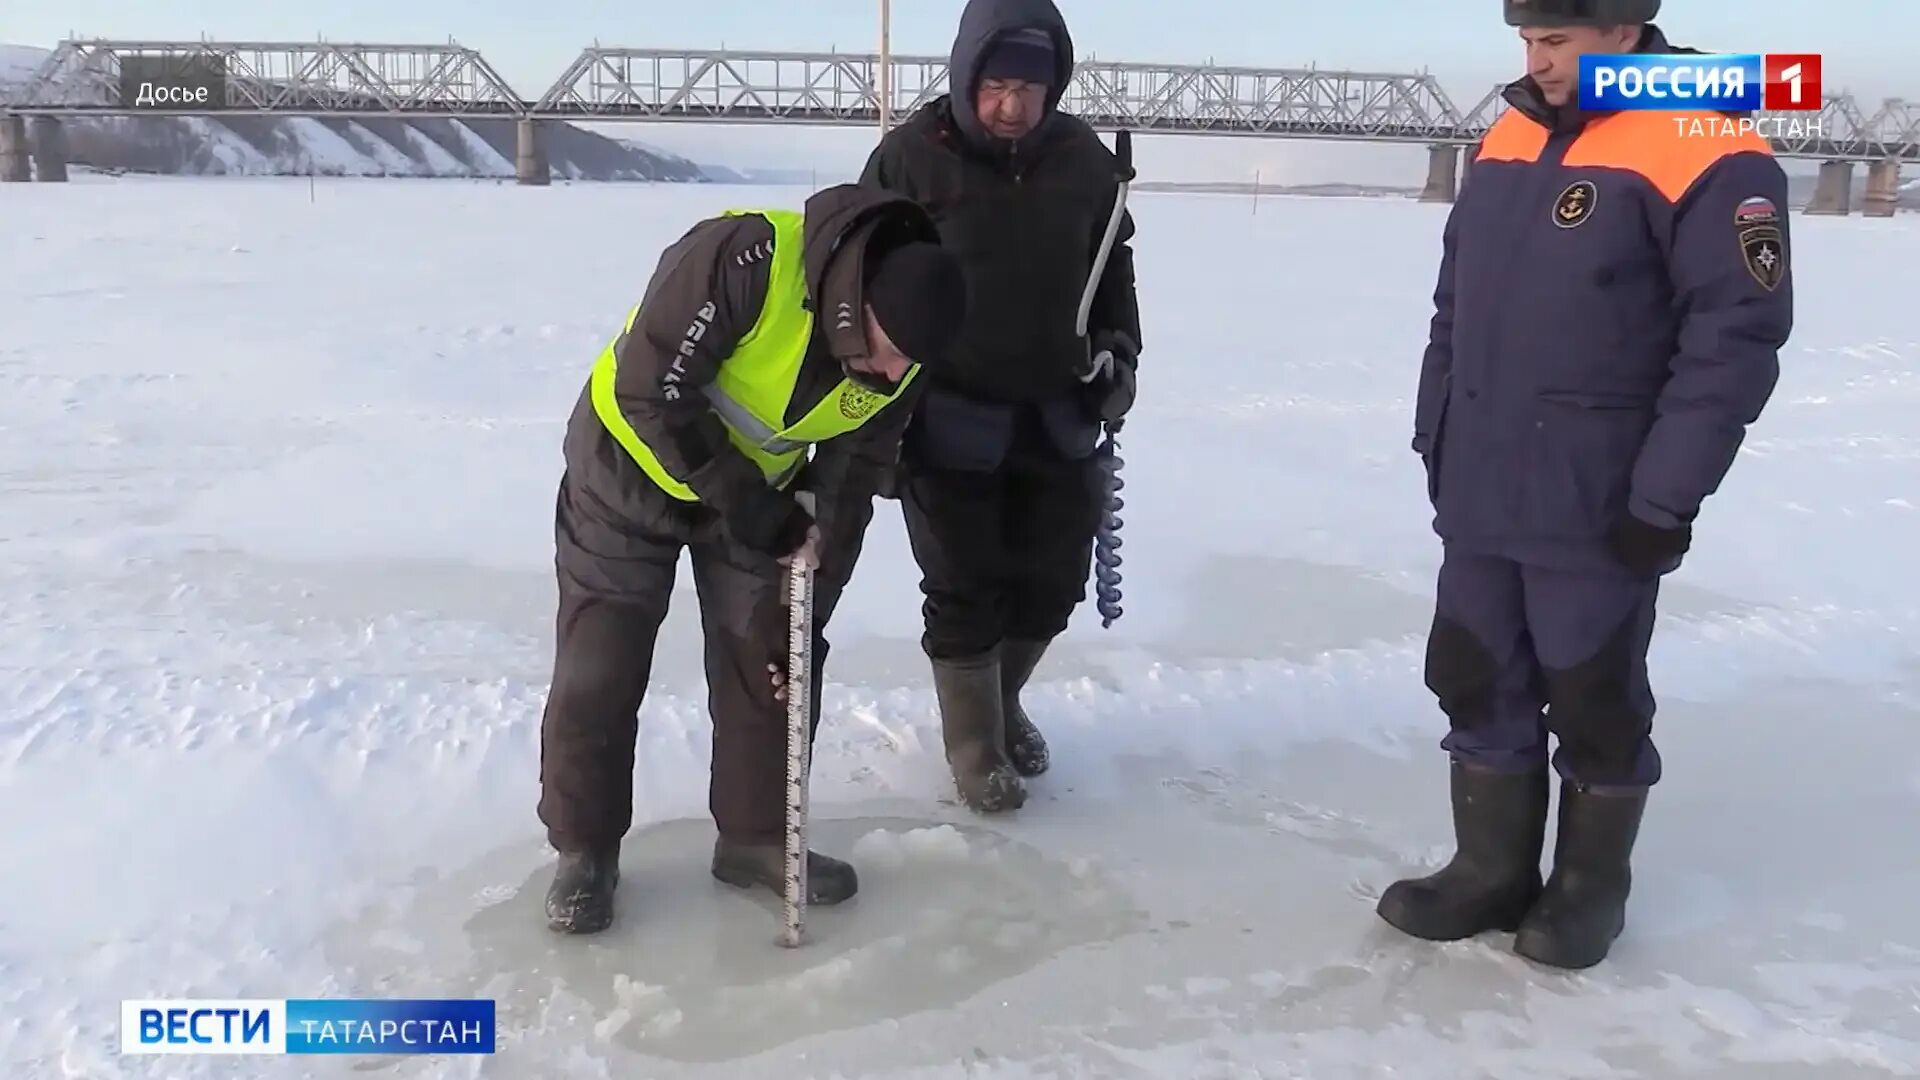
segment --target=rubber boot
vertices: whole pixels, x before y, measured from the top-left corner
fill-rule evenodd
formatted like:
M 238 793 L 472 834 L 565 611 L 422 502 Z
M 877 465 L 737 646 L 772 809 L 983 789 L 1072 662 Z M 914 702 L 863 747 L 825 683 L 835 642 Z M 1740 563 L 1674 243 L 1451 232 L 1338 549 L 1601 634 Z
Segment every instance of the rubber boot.
M 1625 909 L 1631 886 L 1630 855 L 1636 841 L 1647 798 L 1646 788 L 1592 789 L 1569 783 L 1562 785 L 1553 869 L 1542 896 L 1516 934 L 1514 949 L 1519 955 L 1542 964 L 1565 969 L 1584 969 L 1602 962 L 1625 925 Z
M 779 844 L 758 845 L 737 843 L 721 838 L 715 842 L 711 871 L 716 880 L 740 888 L 766 887 L 779 896 L 785 896 L 785 847 Z M 858 875 L 850 864 L 809 850 L 807 857 L 808 903 L 826 906 L 838 904 L 854 896 L 858 890 Z
M 1011 640 L 1003 643 L 1001 655 L 1001 677 L 1006 734 L 1005 741 L 1007 756 L 1018 773 L 1024 777 L 1036 777 L 1046 772 L 1050 764 L 1049 746 L 1020 703 L 1019 696 L 1051 642 Z
M 607 928 L 612 923 L 614 894 L 619 879 L 618 850 L 617 846 L 610 849 L 561 853 L 554 878 L 546 896 L 546 912 L 550 929 L 560 933 L 579 934 L 597 933 Z
M 1006 753 L 1006 732 L 1000 654 L 998 649 L 965 660 L 933 660 L 935 689 L 941 716 L 945 753 L 960 797 L 974 812 L 995 813 L 1019 809 L 1025 802 L 1025 786 Z
M 1451 799 L 1457 851 L 1446 866 L 1430 876 L 1397 881 L 1384 892 L 1376 908 L 1381 918 L 1410 936 L 1437 941 L 1458 941 L 1490 930 L 1515 931 L 1542 891 L 1541 866 L 1549 790 L 1546 768 L 1516 774 L 1471 767 L 1455 761 L 1451 769 Z

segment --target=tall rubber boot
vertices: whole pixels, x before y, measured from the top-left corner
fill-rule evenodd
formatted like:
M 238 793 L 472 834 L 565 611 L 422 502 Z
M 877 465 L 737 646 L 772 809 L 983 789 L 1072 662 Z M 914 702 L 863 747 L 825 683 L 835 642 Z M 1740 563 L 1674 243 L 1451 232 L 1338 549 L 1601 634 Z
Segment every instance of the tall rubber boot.
M 1000 652 L 997 648 L 977 657 L 960 660 L 936 660 L 932 662 L 936 694 L 941 715 L 945 752 L 959 795 L 970 808 L 980 813 L 994 813 L 1019 809 L 1025 802 L 1025 787 L 1006 752 L 1006 733 Z
M 609 849 L 560 853 L 554 878 L 547 893 L 545 908 L 550 929 L 560 933 L 579 934 L 597 933 L 607 928 L 612 923 L 614 894 L 619 878 L 618 845 Z
M 1020 703 L 1019 696 L 1049 646 L 1050 641 L 1027 641 L 1011 640 L 1003 643 L 1001 655 L 1001 679 L 1006 733 L 1005 744 L 1008 758 L 1022 777 L 1036 777 L 1046 772 L 1050 764 L 1050 755 L 1047 743 Z
M 1429 941 L 1455 941 L 1493 930 L 1512 931 L 1519 927 L 1542 890 L 1540 862 L 1543 849 L 1549 790 L 1546 768 L 1520 773 L 1503 772 L 1467 766 L 1455 760 L 1451 769 L 1451 799 L 1457 851 L 1447 865 L 1430 876 L 1398 881 L 1385 890 L 1376 908 L 1380 917 L 1403 932 Z
M 1519 955 L 1542 964 L 1565 969 L 1586 969 L 1604 960 L 1625 925 L 1625 907 L 1631 888 L 1630 860 L 1648 796 L 1645 788 L 1594 789 L 1568 783 L 1562 785 L 1554 866 L 1542 896 L 1516 934 L 1514 949 Z
M 760 845 L 742 844 L 721 838 L 716 840 L 710 872 L 718 880 L 738 888 L 765 887 L 780 896 L 785 893 L 785 848 L 782 844 Z M 850 864 L 809 850 L 807 854 L 808 903 L 830 907 L 854 896 L 858 890 L 857 873 Z

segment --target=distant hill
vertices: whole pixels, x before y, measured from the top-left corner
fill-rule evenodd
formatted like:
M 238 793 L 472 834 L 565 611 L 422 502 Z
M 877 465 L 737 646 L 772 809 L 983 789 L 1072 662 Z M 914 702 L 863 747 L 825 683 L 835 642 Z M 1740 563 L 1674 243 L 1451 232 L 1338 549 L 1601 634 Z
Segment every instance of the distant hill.
M 761 185 L 806 186 L 813 184 L 820 179 L 816 171 L 804 169 L 737 169 L 726 166 L 712 165 L 702 165 L 702 169 L 708 180 L 716 183 Z
M 47 50 L 12 45 L 0 44 L 0 88 L 22 84 L 31 77 L 47 54 Z
M 514 120 L 486 118 L 327 118 L 239 115 L 223 117 L 113 117 L 70 119 L 67 123 L 70 163 L 104 170 L 189 175 L 285 175 L 512 178 L 516 173 L 517 134 Z M 546 135 L 550 173 L 555 179 L 700 182 L 706 178 L 698 166 L 680 159 L 659 158 L 572 126 L 555 124 Z
M 185 175 L 292 175 L 513 178 L 518 137 L 513 119 L 283 117 L 253 114 L 223 116 L 76 117 L 65 122 L 70 164 L 102 170 Z M 546 127 L 546 145 L 552 178 L 571 180 L 706 182 L 702 166 L 678 156 L 624 142 L 562 123 Z M 47 50 L 0 44 L 0 87 L 25 83 L 47 55 Z

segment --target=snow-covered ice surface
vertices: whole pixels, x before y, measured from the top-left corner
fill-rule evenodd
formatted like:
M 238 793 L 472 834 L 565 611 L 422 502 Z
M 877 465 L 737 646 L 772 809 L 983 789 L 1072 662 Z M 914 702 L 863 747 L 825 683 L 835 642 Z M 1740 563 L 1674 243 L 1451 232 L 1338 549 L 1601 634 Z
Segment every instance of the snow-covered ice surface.
M 551 512 L 562 425 L 592 359 L 668 244 L 695 218 L 742 201 L 797 204 L 804 190 L 375 182 L 112 180 L 11 189 L 0 259 L 0 1073 L 10 1077 L 216 1076 L 783 1077 L 1864 1077 L 1920 1075 L 1920 698 L 1920 328 L 1906 267 L 1920 250 L 1920 219 L 1797 219 L 1800 320 L 1777 399 L 1700 524 L 1695 557 L 1670 583 L 1654 657 L 1667 776 L 1648 810 L 1628 931 L 1608 964 L 1581 975 L 1535 970 L 1499 936 L 1444 947 L 1401 939 L 1371 913 L 1382 887 L 1449 851 L 1442 727 L 1419 675 L 1436 549 L 1407 436 L 1443 207 L 1388 202 L 1143 196 L 1136 203 L 1148 345 L 1142 404 L 1127 432 L 1126 618 L 1107 632 L 1087 610 L 1041 669 L 1029 698 L 1057 763 L 1018 818 L 977 820 L 952 804 L 917 636 L 918 599 L 897 505 L 884 502 L 837 625 L 813 793 L 820 847 L 858 863 L 863 893 L 846 908 L 816 911 L 810 947 L 779 949 L 775 898 L 729 891 L 706 876 L 708 736 L 690 582 L 672 613 L 646 708 L 617 927 L 595 940 L 556 940 L 539 918 L 549 859 L 535 815 L 539 715 L 551 661 Z M 123 997 L 490 996 L 501 1002 L 501 1052 L 489 1059 L 121 1058 L 116 1013 Z

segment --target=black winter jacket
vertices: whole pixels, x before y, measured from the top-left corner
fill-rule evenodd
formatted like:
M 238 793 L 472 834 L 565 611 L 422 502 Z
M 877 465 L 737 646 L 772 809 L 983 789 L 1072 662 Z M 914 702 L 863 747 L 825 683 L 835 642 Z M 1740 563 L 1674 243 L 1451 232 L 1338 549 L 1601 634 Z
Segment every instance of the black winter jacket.
M 1073 72 L 1073 45 L 1063 20 L 1050 0 L 972 0 L 963 16 L 951 57 L 952 95 L 934 100 L 885 137 L 867 164 L 861 183 L 911 198 L 931 212 L 945 245 L 962 260 L 971 296 L 965 329 L 950 358 L 933 377 L 934 386 L 987 402 L 1026 403 L 1077 399 L 1081 389 L 1076 373 L 1089 355 L 1089 341 L 1075 332 L 1077 310 L 1118 192 L 1117 159 L 1087 123 L 1056 108 Z M 971 107 L 982 62 L 995 38 L 1012 30 L 1042 28 L 1054 38 L 1059 71 L 1047 99 L 1047 118 L 1017 143 L 992 137 L 980 127 Z M 1088 337 L 1118 330 L 1141 343 L 1131 248 L 1133 225 L 1130 214 L 1123 221 L 1092 308 Z

